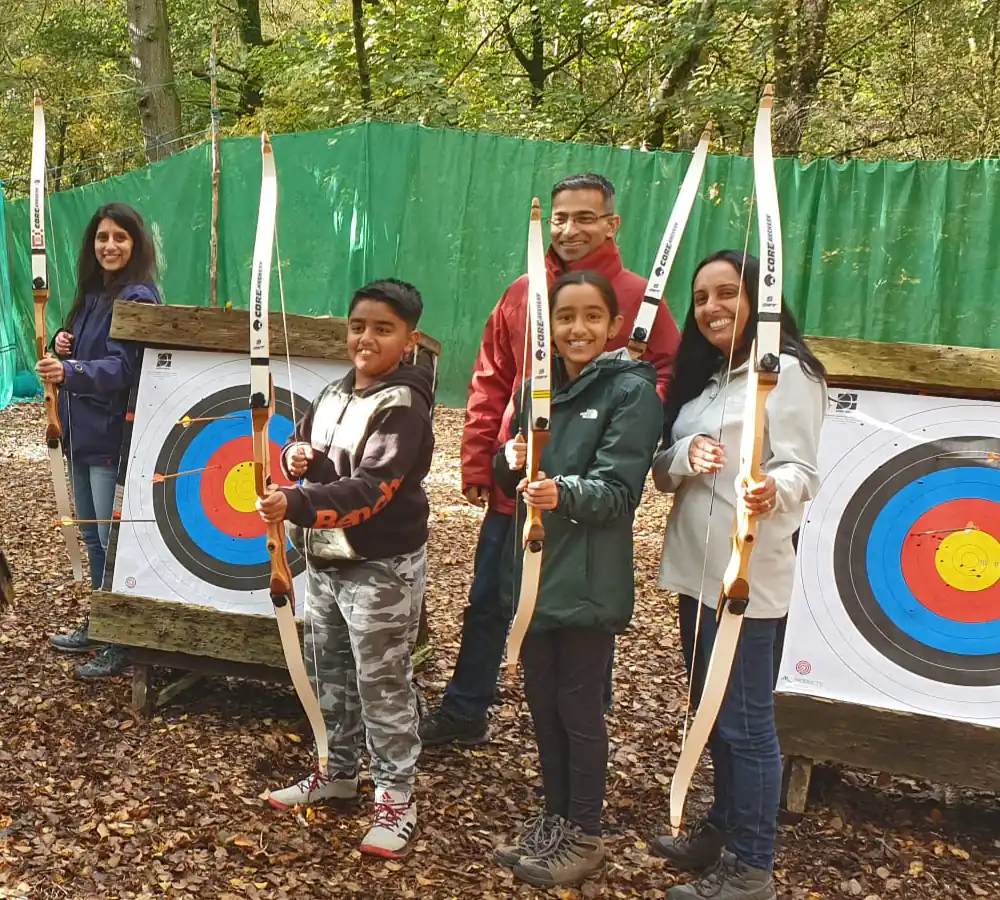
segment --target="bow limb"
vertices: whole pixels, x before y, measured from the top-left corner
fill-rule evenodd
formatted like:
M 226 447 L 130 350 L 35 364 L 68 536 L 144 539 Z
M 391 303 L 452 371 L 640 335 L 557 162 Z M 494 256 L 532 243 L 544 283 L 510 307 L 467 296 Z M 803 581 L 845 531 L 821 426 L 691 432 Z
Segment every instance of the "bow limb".
M 743 486 L 764 480 L 762 460 L 767 398 L 778 381 L 781 337 L 782 251 L 780 220 L 771 142 L 771 116 L 774 91 L 770 85 L 765 88 L 756 123 L 754 145 L 754 180 L 756 189 L 761 272 L 757 299 L 758 327 L 751 354 L 740 449 L 739 486 Z M 750 564 L 758 527 L 757 517 L 750 515 L 743 498 L 742 490 L 738 489 L 732 551 L 724 577 L 718 607 L 719 623 L 698 709 L 680 753 L 670 790 L 670 822 L 673 835 L 678 835 L 682 826 L 684 801 L 699 760 L 713 729 L 727 690 L 745 613 L 750 601 Z
M 528 241 L 528 282 L 526 349 L 531 348 L 531 398 L 526 473 L 529 481 L 537 481 L 541 467 L 541 458 L 549 437 L 551 402 L 551 340 L 547 277 L 545 267 L 540 202 L 535 197 L 532 202 Z M 507 666 L 511 674 L 515 673 L 521 648 L 533 615 L 539 590 L 545 534 L 541 510 L 528 506 L 522 539 L 523 559 L 519 597 L 507 644 Z
M 647 349 L 649 339 L 665 290 L 666 285 L 704 173 L 711 137 L 712 126 L 710 121 L 704 129 L 681 185 L 658 249 L 642 302 L 638 311 L 628 344 L 628 350 L 632 359 L 639 359 Z
M 270 364 L 269 328 L 269 289 L 277 206 L 277 176 L 270 142 L 266 132 L 262 137 L 262 182 L 252 270 L 250 322 L 250 404 L 253 438 L 253 467 L 255 491 L 262 500 L 272 488 L 269 425 L 275 410 L 275 396 Z M 293 575 L 287 559 L 285 525 L 280 522 L 267 525 L 266 542 L 271 571 L 269 588 L 287 668 L 297 695 L 304 709 L 316 742 L 319 773 L 326 774 L 328 761 L 328 736 L 319 699 L 310 683 L 295 621 Z
M 43 105 L 39 94 L 36 90 L 33 103 L 33 134 L 31 164 L 30 228 L 31 259 L 37 356 L 40 360 L 47 355 L 48 337 L 46 323 L 46 308 L 50 295 L 48 275 L 45 223 L 46 171 L 45 161 L 46 147 L 46 131 Z M 44 381 L 44 401 L 47 422 L 45 435 L 56 503 L 63 534 L 76 583 L 83 580 L 83 568 L 77 527 L 73 521 L 62 444 L 63 432 L 58 409 L 58 385 Z M 93 589 L 99 589 L 101 585 L 93 585 Z

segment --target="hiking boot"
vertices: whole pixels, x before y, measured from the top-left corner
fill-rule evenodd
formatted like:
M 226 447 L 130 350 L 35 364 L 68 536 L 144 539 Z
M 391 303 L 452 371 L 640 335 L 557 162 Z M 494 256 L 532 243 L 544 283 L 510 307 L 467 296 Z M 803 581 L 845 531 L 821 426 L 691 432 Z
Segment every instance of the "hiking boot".
M 54 636 L 49 639 L 50 646 L 57 651 L 68 653 L 86 653 L 101 646 L 99 643 L 90 641 L 89 636 L 89 618 L 85 618 L 82 624 L 70 633 Z
M 97 679 L 115 676 L 123 673 L 131 664 L 128 658 L 128 652 L 125 646 L 110 644 L 100 646 L 93 658 L 83 665 L 74 667 L 74 672 L 77 678 L 84 679 Z
M 778 900 L 771 872 L 767 870 L 748 866 L 727 850 L 713 869 L 696 882 L 671 887 L 667 893 L 667 900 Z
M 489 729 L 486 717 L 471 719 L 459 718 L 440 708 L 419 722 L 419 736 L 423 746 L 439 746 L 453 743 L 462 746 L 473 746 L 489 743 Z
M 561 821 L 560 817 L 545 813 L 534 817 L 526 822 L 520 836 L 515 843 L 501 846 L 495 850 L 494 857 L 499 865 L 512 868 L 526 857 L 540 857 L 545 855 Z
M 316 771 L 290 787 L 268 793 L 267 799 L 271 806 L 281 810 L 285 810 L 299 806 L 306 806 L 327 800 L 350 800 L 358 797 L 359 785 L 359 776 L 342 773 L 336 773 L 329 775 Z
M 386 858 L 401 858 L 408 854 L 418 833 L 415 800 L 405 791 L 378 788 L 375 794 L 375 816 L 371 827 L 365 836 L 359 848 L 361 852 Z
M 707 869 L 719 862 L 724 849 L 726 840 L 725 835 L 705 819 L 702 819 L 690 834 L 674 838 L 670 836 L 658 836 L 651 842 L 652 854 L 666 859 L 679 871 L 699 871 Z
M 515 877 L 532 885 L 545 888 L 563 885 L 574 885 L 599 872 L 604 865 L 605 851 L 601 837 L 584 834 L 575 824 L 560 820 L 544 854 L 536 857 L 524 857 L 512 868 Z

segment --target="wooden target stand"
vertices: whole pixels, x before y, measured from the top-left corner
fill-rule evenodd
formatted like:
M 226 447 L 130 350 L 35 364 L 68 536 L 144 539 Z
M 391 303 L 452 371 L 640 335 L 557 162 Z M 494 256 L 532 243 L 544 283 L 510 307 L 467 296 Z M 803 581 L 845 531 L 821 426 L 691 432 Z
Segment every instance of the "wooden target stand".
M 91 596 L 90 637 L 97 641 L 127 646 L 133 668 L 132 704 L 141 714 L 150 714 L 208 674 L 290 683 L 276 623 L 271 616 L 227 612 L 209 607 L 98 590 Z M 247 354 L 249 366 L 249 313 L 245 310 L 116 302 L 110 334 L 113 339 L 135 342 L 149 348 L 197 350 Z M 346 318 L 288 315 L 287 340 L 297 358 L 324 360 L 348 360 Z M 441 344 L 432 338 L 421 335 L 415 362 L 433 372 L 435 390 Z M 150 679 L 154 666 L 184 671 L 185 675 L 154 693 Z M 280 318 L 272 316 L 271 359 L 282 360 L 286 354 L 286 343 Z M 422 608 L 417 651 L 429 646 L 426 608 Z
M 813 762 L 826 762 L 884 773 L 921 777 L 939 783 L 1000 792 L 1000 728 L 946 720 L 935 716 L 889 710 L 790 693 L 775 693 L 775 710 L 781 747 L 785 760 L 783 792 L 785 806 L 792 814 L 805 812 Z M 1000 351 L 935 345 L 874 343 L 865 341 L 811 337 L 807 342 L 827 369 L 829 387 L 893 391 L 955 398 L 1000 401 Z

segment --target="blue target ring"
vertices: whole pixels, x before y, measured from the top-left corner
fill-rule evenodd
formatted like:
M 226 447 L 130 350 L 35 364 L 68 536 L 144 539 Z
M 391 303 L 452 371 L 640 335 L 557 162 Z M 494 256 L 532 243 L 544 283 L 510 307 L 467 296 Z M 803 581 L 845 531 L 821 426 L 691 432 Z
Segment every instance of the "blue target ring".
M 884 505 L 872 525 L 868 540 L 866 564 L 871 587 L 886 615 L 901 630 L 924 645 L 952 654 L 981 656 L 1000 653 L 1000 619 L 984 623 L 959 622 L 942 617 L 920 603 L 905 580 L 901 562 L 904 543 L 917 520 L 934 507 L 953 500 L 977 499 L 1000 504 L 1000 473 L 996 469 L 977 466 L 964 466 L 930 473 L 904 487 Z
M 252 466 L 252 424 L 249 409 L 249 385 L 241 385 L 219 390 L 193 405 L 186 414 L 192 421 L 186 426 L 179 423 L 169 431 L 156 460 L 156 472 L 165 475 L 190 472 L 152 485 L 155 520 L 166 547 L 180 564 L 201 580 L 221 588 L 238 591 L 263 590 L 269 588 L 271 571 L 264 527 L 252 505 L 255 496 L 247 480 L 253 475 L 238 468 Z M 291 396 L 287 390 L 275 388 L 275 411 L 269 427 L 273 458 L 294 432 Z M 286 549 L 293 576 L 301 574 L 306 563 L 290 542 Z M 296 409 L 305 410 L 309 403 L 296 395 Z M 227 484 L 226 479 L 232 473 L 233 481 Z
M 179 479 L 175 500 L 183 529 L 198 546 L 213 548 L 214 555 L 222 562 L 236 566 L 250 566 L 270 563 L 265 541 L 258 536 L 246 537 L 221 530 L 207 514 L 203 500 L 203 479 L 208 472 Z M 178 464 L 178 471 L 193 471 L 206 468 L 214 456 L 230 442 L 243 441 L 252 433 L 251 417 L 249 411 L 205 424 L 186 448 Z M 270 439 L 281 447 L 291 436 L 295 429 L 290 419 L 276 413 L 270 421 Z
M 985 436 L 964 436 L 910 446 L 875 469 L 857 488 L 842 512 L 833 547 L 834 579 L 845 611 L 863 639 L 880 655 L 915 674 L 932 681 L 963 686 L 1000 686 L 1000 619 L 963 620 L 957 607 L 954 619 L 947 616 L 947 604 L 941 605 L 935 565 L 922 567 L 929 582 L 907 580 L 912 571 L 904 567 L 904 553 L 916 553 L 906 542 L 923 540 L 913 528 L 926 515 L 933 519 L 938 511 L 967 504 L 1000 505 L 1000 472 L 986 460 L 1000 448 L 1000 440 Z M 943 526 L 958 532 L 966 525 L 964 521 Z

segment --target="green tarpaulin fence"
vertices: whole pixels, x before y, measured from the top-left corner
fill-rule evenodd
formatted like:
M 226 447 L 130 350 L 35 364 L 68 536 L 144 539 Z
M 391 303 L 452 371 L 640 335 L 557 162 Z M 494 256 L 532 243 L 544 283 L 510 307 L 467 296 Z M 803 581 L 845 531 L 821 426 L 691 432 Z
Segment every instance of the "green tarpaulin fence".
M 4 409 L 10 402 L 14 393 L 15 380 L 18 369 L 18 348 L 16 342 L 16 328 L 14 307 L 9 276 L 10 270 L 6 238 L 6 203 L 2 186 L 0 186 L 0 410 Z
M 439 399 L 460 406 L 485 320 L 506 285 L 523 270 L 531 196 L 540 195 L 547 210 L 550 185 L 567 174 L 582 171 L 602 172 L 616 184 L 623 223 L 619 240 L 626 265 L 646 276 L 690 155 L 528 140 L 372 122 L 329 131 L 278 136 L 273 140 L 279 180 L 278 240 L 287 310 L 304 314 L 344 314 L 351 292 L 366 280 L 391 275 L 413 281 L 425 296 L 426 312 L 421 326 L 444 343 Z M 776 163 L 784 239 L 786 297 L 807 333 L 890 342 L 923 342 L 1000 347 L 1000 323 L 994 293 L 997 265 L 990 238 L 1000 234 L 999 161 L 878 163 L 816 161 L 806 164 L 783 158 Z M 166 303 L 208 304 L 210 149 L 208 143 L 140 171 L 49 197 L 52 296 L 50 328 L 71 302 L 77 242 L 88 219 L 100 204 L 117 199 L 137 206 L 152 228 L 160 256 Z M 669 303 L 679 321 L 687 307 L 692 269 L 700 258 L 723 247 L 744 248 L 754 175 L 750 158 L 712 155 L 668 288 Z M 219 251 L 219 301 L 246 308 L 260 181 L 260 141 L 250 138 L 223 141 Z M 12 279 L 18 323 L 18 363 L 26 369 L 33 361 L 27 200 L 8 204 L 8 232 L 14 249 Z M 278 282 L 274 277 L 272 302 L 277 306 Z M 755 220 L 749 246 L 756 251 Z

